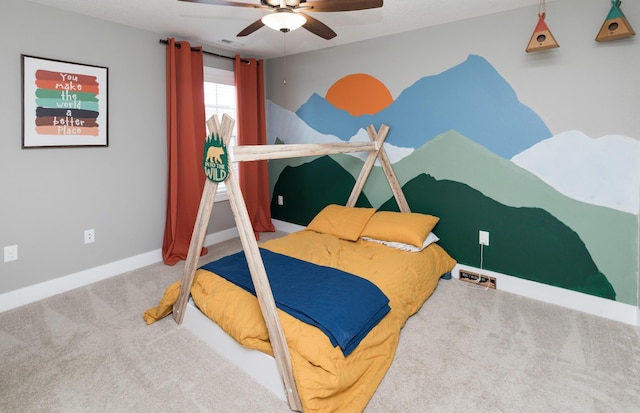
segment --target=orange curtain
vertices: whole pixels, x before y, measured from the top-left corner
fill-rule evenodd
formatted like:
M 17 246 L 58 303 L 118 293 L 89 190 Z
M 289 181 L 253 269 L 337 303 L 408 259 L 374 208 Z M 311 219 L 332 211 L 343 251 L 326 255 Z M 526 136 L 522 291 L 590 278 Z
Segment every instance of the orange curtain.
M 261 145 L 266 143 L 265 97 L 264 93 L 263 60 L 246 59 L 236 55 L 234 63 L 235 81 L 237 97 L 237 117 L 238 145 Z M 260 232 L 275 232 L 271 219 L 269 189 L 268 165 L 266 161 L 256 161 L 254 162 L 239 162 L 238 167 L 238 177 L 254 232 L 258 239 Z
M 205 120 L 203 74 L 203 56 L 201 48 L 192 48 L 188 42 L 177 42 L 170 37 L 167 41 L 166 66 L 167 118 L 168 184 L 166 218 L 162 252 L 164 262 L 169 265 L 173 265 L 182 259 L 186 259 L 205 180 L 202 168 L 202 155 L 206 133 Z M 201 252 L 206 254 L 206 248 Z

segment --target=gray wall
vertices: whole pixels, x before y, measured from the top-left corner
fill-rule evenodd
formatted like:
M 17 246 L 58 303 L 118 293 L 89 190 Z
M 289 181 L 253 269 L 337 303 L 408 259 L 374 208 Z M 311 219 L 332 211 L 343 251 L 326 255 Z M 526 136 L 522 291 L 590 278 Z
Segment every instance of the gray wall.
M 0 69 L 3 91 L 0 101 L 0 178 L 2 183 L 0 201 L 0 247 L 18 244 L 18 261 L 4 263 L 0 259 L 0 294 L 156 250 L 161 248 L 164 228 L 166 187 L 165 49 L 158 41 L 168 35 L 148 32 L 19 0 L 3 0 L 0 16 L 0 34 L 4 41 Z M 21 99 L 20 74 L 21 54 L 109 67 L 109 148 L 92 148 L 21 149 Z M 234 227 L 228 202 L 220 202 L 215 206 L 209 233 Z M 84 245 L 84 229 L 95 228 L 96 243 Z

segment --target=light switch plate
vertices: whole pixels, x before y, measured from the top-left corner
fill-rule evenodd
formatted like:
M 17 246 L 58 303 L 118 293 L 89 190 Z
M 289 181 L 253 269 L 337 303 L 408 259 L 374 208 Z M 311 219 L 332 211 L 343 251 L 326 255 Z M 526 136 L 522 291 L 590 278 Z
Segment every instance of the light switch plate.
M 485 231 L 479 231 L 479 243 L 480 245 L 489 246 L 489 232 Z
M 15 261 L 18 259 L 18 246 L 16 245 L 10 245 L 12 246 L 8 246 L 4 247 L 4 263 L 8 262 Z

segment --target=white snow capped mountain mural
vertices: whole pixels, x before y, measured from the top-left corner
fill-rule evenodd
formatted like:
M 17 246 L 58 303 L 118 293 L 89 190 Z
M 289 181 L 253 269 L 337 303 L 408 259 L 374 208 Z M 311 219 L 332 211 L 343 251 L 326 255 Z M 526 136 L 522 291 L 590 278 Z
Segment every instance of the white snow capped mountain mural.
M 579 131 L 567 131 L 547 139 L 516 155 L 511 159 L 514 163 L 534 174 L 563 194 L 574 199 L 587 203 L 606 207 L 637 215 L 640 209 L 640 141 L 621 135 L 609 135 L 594 139 Z
M 306 123 L 295 113 L 283 108 L 267 99 L 267 117 L 270 121 L 267 124 L 267 144 L 275 144 L 278 139 L 288 144 L 305 144 L 312 143 L 317 144 L 328 143 L 345 142 L 338 137 L 321 133 L 312 128 Z M 391 163 L 395 163 L 412 153 L 415 149 L 400 147 L 385 142 L 384 148 Z M 360 129 L 357 134 L 351 137 L 350 141 L 363 142 L 370 142 L 368 134 L 364 129 Z M 368 154 L 364 153 L 354 153 L 349 154 L 364 160 Z M 377 129 L 381 125 L 375 125 Z

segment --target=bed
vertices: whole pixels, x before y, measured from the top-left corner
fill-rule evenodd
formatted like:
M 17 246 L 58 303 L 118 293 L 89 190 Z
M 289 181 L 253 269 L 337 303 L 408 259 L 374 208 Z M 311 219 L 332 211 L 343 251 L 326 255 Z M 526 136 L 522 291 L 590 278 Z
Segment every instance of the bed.
M 392 362 L 401 330 L 409 316 L 415 313 L 434 290 L 441 276 L 451 271 L 456 262 L 435 242 L 418 252 L 410 252 L 360 238 L 355 241 L 344 239 L 328 231 L 322 232 L 306 229 L 261 244 L 261 248 L 321 265 L 338 268 L 373 282 L 388 297 L 390 310 L 346 358 L 341 348 L 332 344 L 327 335 L 318 328 L 299 320 L 278 308 L 278 312 L 290 352 L 297 389 L 305 412 L 358 412 L 363 410 Z M 214 273 L 201 268 L 196 271 L 191 293 L 196 306 L 205 314 L 244 347 L 273 355 L 268 333 L 255 296 Z M 155 314 L 169 314 L 178 295 L 179 287 L 178 282 L 169 288 Z
M 243 347 L 274 356 L 291 410 L 310 412 L 358 412 L 363 410 L 392 362 L 402 328 L 409 317 L 416 312 L 433 292 L 440 277 L 453 269 L 455 262 L 438 244 L 432 230 L 438 222 L 438 217 L 410 212 L 397 183 L 389 182 L 402 212 L 377 211 L 372 208 L 357 208 L 353 206 L 370 168 L 377 157 L 385 162 L 381 141 L 385 138 L 374 130 L 370 134 L 374 146 L 346 206 L 330 205 L 323 209 L 305 229 L 264 243 L 258 248 L 246 216 L 246 210 L 235 181 L 227 182 L 230 200 L 243 243 L 245 264 L 249 271 L 255 294 L 229 281 L 226 276 L 196 266 L 208 220 L 201 217 L 210 214 L 206 184 L 183 278 L 168 288 L 159 306 L 145 312 L 145 319 L 150 323 L 173 312 L 175 320 L 181 323 L 187 304 L 184 300 L 190 296 L 198 309 Z M 272 292 L 269 281 L 278 271 L 267 272 L 266 268 L 273 268 L 263 259 L 268 255 L 277 255 L 344 272 L 345 276 L 357 278 L 374 286 L 386 299 L 387 310 L 350 346 L 338 345 L 323 326 L 314 326 L 295 317 L 280 307 L 280 298 L 277 292 Z M 349 293 L 355 298 L 360 295 L 360 286 Z

